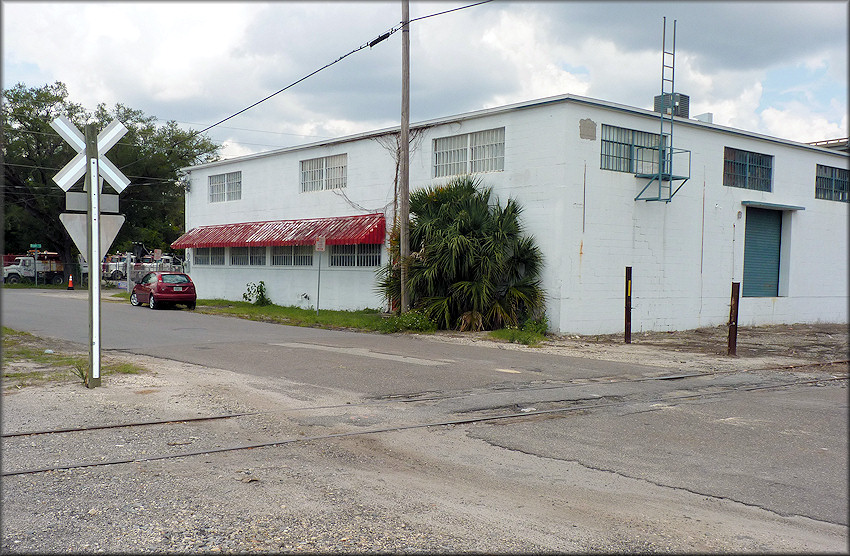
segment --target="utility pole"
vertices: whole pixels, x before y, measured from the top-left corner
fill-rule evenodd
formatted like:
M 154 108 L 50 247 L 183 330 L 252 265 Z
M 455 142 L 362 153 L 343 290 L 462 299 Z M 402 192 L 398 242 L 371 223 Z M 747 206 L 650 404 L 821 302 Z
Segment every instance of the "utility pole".
M 401 122 L 399 146 L 400 150 L 399 211 L 398 215 L 399 221 L 400 267 L 400 292 L 401 302 L 400 313 L 408 312 L 410 303 L 407 285 L 408 279 L 408 270 L 407 266 L 410 253 L 409 236 L 409 5 L 408 0 L 402 0 L 402 93 Z

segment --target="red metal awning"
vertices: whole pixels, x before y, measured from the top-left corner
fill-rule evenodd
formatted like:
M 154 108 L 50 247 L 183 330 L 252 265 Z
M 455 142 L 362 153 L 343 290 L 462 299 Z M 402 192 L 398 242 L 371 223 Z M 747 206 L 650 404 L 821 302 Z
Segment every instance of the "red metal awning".
M 193 247 L 226 247 L 292 245 L 310 245 L 315 243 L 318 237 L 325 237 L 327 245 L 354 244 L 382 244 L 385 239 L 385 218 L 383 214 L 370 214 L 357 216 L 238 223 L 197 227 L 185 233 L 170 245 L 175 249 L 183 249 Z

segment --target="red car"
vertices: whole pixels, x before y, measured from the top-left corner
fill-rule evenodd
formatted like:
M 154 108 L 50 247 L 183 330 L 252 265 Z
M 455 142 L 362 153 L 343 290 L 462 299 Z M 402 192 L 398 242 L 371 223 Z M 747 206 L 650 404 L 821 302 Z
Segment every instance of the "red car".
M 189 309 L 194 309 L 196 305 L 196 291 L 193 283 L 188 274 L 172 272 L 148 272 L 140 281 L 136 283 L 130 297 L 130 303 L 135 307 L 147 302 L 151 309 L 157 309 L 173 304 L 184 304 Z

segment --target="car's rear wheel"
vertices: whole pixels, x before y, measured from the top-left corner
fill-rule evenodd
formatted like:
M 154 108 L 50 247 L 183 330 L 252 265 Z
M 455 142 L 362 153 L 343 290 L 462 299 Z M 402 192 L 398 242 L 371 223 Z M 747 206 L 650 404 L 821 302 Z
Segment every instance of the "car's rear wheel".
M 192 310 L 194 310 L 196 306 L 196 302 L 194 300 L 193 302 L 187 303 L 187 309 Z
M 141 305 L 140 301 L 138 300 L 137 293 L 133 292 L 130 297 L 130 302 L 132 306 L 137 307 Z
M 155 299 L 154 295 L 152 294 L 151 293 L 149 300 L 149 308 L 153 310 L 159 309 L 159 304 Z

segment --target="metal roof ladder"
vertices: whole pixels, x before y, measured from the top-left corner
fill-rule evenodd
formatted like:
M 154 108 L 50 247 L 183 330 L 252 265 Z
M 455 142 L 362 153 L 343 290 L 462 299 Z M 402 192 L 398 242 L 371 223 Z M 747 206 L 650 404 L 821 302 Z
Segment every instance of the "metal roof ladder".
M 676 20 L 673 24 L 672 45 L 668 51 L 666 29 L 666 16 L 663 20 L 661 97 L 660 116 L 660 131 L 656 159 L 653 164 L 654 171 L 649 173 L 637 172 L 635 177 L 649 180 L 634 200 L 670 202 L 673 197 L 690 177 L 690 151 L 673 148 L 673 138 L 674 118 L 678 113 L 680 96 L 675 92 L 675 46 Z M 684 158 L 687 163 L 687 172 L 676 174 L 673 170 L 675 157 L 680 168 Z

